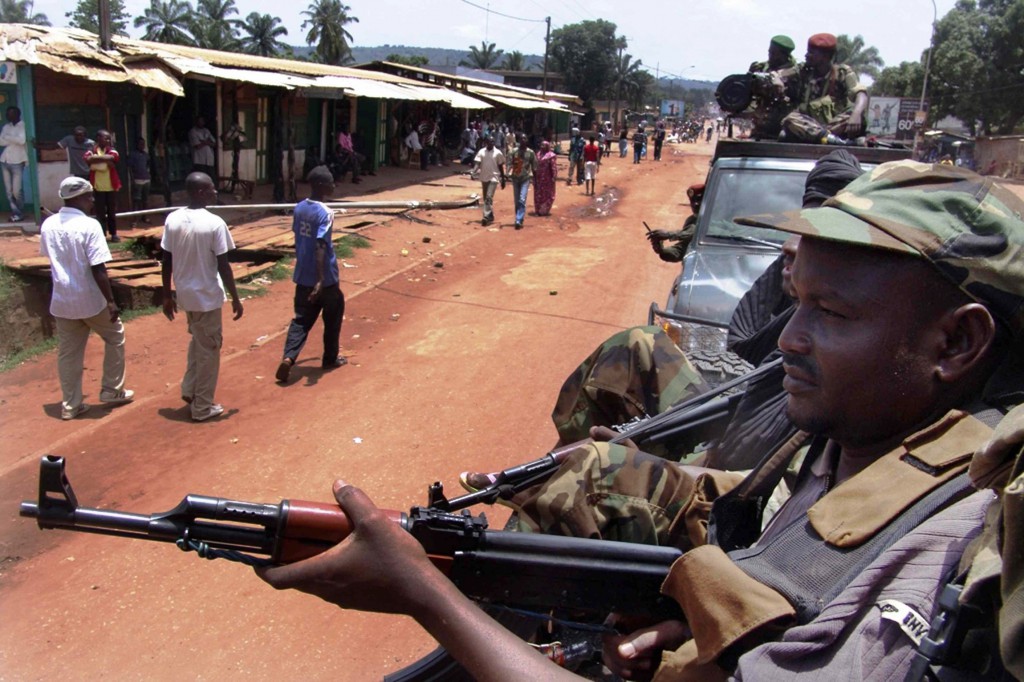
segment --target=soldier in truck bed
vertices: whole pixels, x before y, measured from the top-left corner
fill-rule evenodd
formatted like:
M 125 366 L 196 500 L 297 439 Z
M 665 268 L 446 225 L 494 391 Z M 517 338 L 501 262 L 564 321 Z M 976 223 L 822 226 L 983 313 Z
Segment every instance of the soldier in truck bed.
M 620 446 L 582 448 L 561 467 L 567 475 L 592 472 L 543 522 L 551 529 L 585 537 L 609 537 L 648 520 L 660 541 L 691 549 L 676 562 L 662 590 L 680 604 L 688 622 L 660 623 L 606 640 L 605 660 L 613 672 L 632 680 L 656 673 L 660 680 L 722 679 L 731 673 L 749 679 L 787 679 L 787 675 L 859 672 L 883 679 L 902 679 L 915 647 L 900 625 L 873 607 L 880 597 L 930 614 L 937 586 L 981 526 L 990 495 L 966 493 L 964 473 L 973 453 L 991 438 L 991 425 L 1021 393 L 1024 267 L 1009 255 L 1024 249 L 1024 202 L 991 180 L 960 169 L 903 162 L 886 164 L 861 177 L 821 208 L 749 219 L 752 224 L 803 234 L 791 278 L 800 303 L 778 342 L 784 354 L 789 417 L 804 431 L 738 485 L 720 472 L 686 470 Z M 419 544 L 378 511 L 362 491 L 338 481 L 334 495 L 353 522 L 354 532 L 342 545 L 305 562 L 258 571 L 273 587 L 301 589 L 343 607 L 412 615 L 480 680 L 570 678 L 479 611 L 428 561 Z M 794 495 L 761 533 L 760 504 L 778 470 L 805 440 L 811 444 Z M 601 519 L 609 496 L 596 489 L 609 474 L 622 483 L 627 472 L 639 487 L 614 491 L 629 518 Z M 714 544 L 708 544 L 704 518 L 713 501 Z M 587 461 L 596 448 L 608 457 L 591 470 Z M 737 549 L 757 539 L 757 554 Z M 638 504 L 625 508 L 620 499 L 634 494 Z
M 869 101 L 866 87 L 860 83 L 856 72 L 847 65 L 833 63 L 838 42 L 834 34 L 820 33 L 809 37 L 804 64 L 777 72 L 785 84 L 787 93 L 795 109 L 781 121 L 786 140 L 820 143 L 828 133 L 847 139 L 853 139 L 863 134 L 867 124 L 866 117 Z
M 755 61 L 749 66 L 748 73 L 765 73 L 787 68 L 793 68 L 797 66 L 796 60 L 792 57 L 792 53 L 795 48 L 795 44 L 789 36 L 783 35 L 775 35 L 770 42 L 767 61 Z

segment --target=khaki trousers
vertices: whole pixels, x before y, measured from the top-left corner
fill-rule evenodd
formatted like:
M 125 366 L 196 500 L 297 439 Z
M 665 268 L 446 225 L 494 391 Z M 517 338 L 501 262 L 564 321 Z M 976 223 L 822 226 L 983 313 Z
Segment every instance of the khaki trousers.
M 191 398 L 191 415 L 195 418 L 201 418 L 207 414 L 214 403 L 214 396 L 219 372 L 220 358 L 220 349 L 222 345 L 222 309 L 218 308 L 212 311 L 200 312 L 185 311 L 191 340 L 188 348 L 186 372 L 181 383 L 181 394 L 183 398 Z
M 74 410 L 83 402 L 82 381 L 86 345 L 90 331 L 96 332 L 105 343 L 101 392 L 118 393 L 123 389 L 125 380 L 125 337 L 123 324 L 119 319 L 111 323 L 109 310 L 105 309 L 93 317 L 82 319 L 55 318 L 58 338 L 58 371 L 62 393 L 62 409 Z

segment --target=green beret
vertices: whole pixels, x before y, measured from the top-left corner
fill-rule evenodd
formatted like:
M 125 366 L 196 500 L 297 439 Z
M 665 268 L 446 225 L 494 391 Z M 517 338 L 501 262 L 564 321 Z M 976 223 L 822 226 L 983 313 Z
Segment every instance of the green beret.
M 788 36 L 779 34 L 775 36 L 771 39 L 770 43 L 791 53 L 795 48 L 795 42 Z

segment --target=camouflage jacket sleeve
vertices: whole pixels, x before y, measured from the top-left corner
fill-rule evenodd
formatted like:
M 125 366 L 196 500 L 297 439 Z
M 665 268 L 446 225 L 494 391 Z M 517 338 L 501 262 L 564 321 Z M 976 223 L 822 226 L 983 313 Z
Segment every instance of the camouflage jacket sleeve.
M 863 92 L 867 92 L 867 87 L 860 83 L 856 72 L 847 65 L 843 64 L 837 67 L 837 88 L 841 105 L 840 110 L 847 108 L 852 107 L 858 93 Z

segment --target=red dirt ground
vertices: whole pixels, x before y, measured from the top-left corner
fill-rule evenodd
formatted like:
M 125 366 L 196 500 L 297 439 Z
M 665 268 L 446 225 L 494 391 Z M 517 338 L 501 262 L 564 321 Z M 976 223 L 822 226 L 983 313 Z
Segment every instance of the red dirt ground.
M 275 503 L 282 498 L 331 501 L 330 484 L 338 476 L 361 486 L 383 507 L 402 509 L 425 502 L 427 484 L 439 479 L 455 495 L 459 470 L 494 470 L 541 456 L 556 438 L 549 416 L 562 381 L 593 348 L 615 331 L 644 322 L 650 301 L 663 303 L 677 267 L 659 261 L 647 245 L 642 224 L 676 228 L 688 212 L 685 188 L 706 175 L 711 145 L 667 146 L 663 162 L 637 165 L 613 155 L 600 170 L 597 199 L 560 183 L 553 217 L 527 217 L 525 230 L 513 231 L 511 191 L 501 192 L 495 207 L 501 229 L 479 226 L 479 209 L 416 212 L 430 226 L 398 219 L 366 231 L 374 246 L 357 252 L 340 274 L 348 301 L 341 345 L 351 364 L 325 376 L 319 369 L 319 325 L 314 331 L 287 386 L 273 382 L 291 312 L 292 284 L 278 281 L 264 297 L 248 300 L 240 322 L 225 321 L 225 343 L 217 399 L 228 408 L 224 419 L 192 424 L 177 394 L 188 340 L 183 321 L 152 315 L 127 323 L 128 385 L 138 396 L 133 404 L 113 409 L 98 407 L 72 423 L 59 420 L 59 390 L 53 352 L 0 376 L 0 429 L 4 444 L 0 461 L 0 680 L 75 679 L 374 680 L 432 650 L 434 642 L 409 619 L 342 611 L 299 593 L 276 593 L 240 564 L 203 561 L 166 545 L 60 531 L 40 532 L 31 520 L 19 518 L 16 503 L 36 497 L 39 456 L 50 452 L 64 456 L 81 505 L 147 513 L 170 509 L 187 493 Z M 480 186 L 448 171 L 431 173 L 430 184 L 393 190 L 372 199 L 464 196 Z M 102 346 L 93 338 L 87 351 L 86 394 L 95 402 Z M 32 241 L 0 239 L 0 255 L 20 248 L 34 256 Z M 498 508 L 486 510 L 498 528 L 506 515 Z

